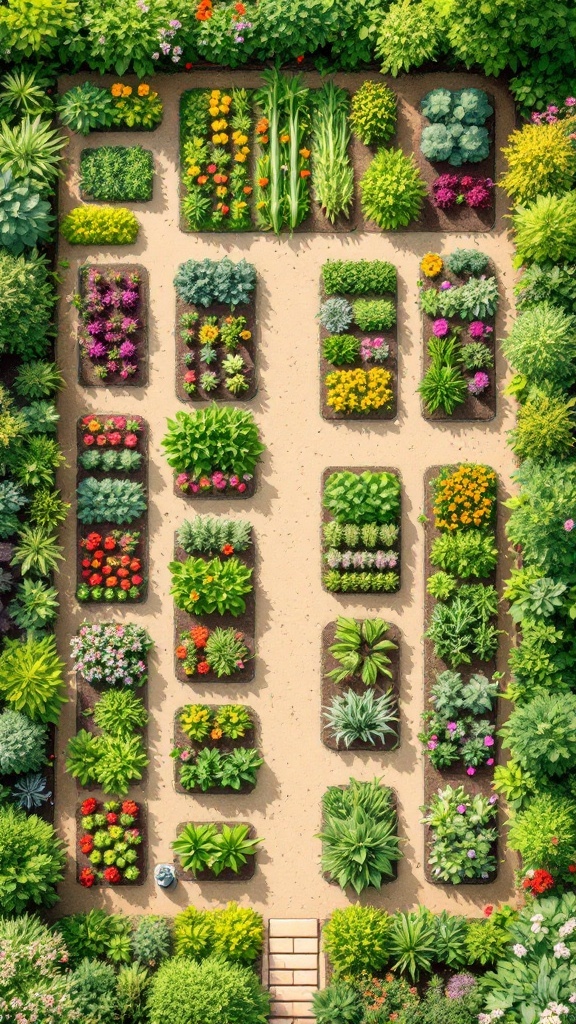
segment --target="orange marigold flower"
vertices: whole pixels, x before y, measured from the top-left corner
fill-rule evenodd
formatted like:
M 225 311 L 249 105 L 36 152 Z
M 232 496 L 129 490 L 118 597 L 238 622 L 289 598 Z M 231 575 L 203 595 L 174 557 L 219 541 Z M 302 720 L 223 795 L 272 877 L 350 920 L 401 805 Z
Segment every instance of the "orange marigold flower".
M 137 93 L 141 97 L 148 96 L 150 92 L 150 86 L 142 82 L 138 87 Z
M 299 154 L 305 159 L 309 158 L 311 151 L 305 147 L 303 147 L 303 148 L 299 150 Z
M 196 648 L 204 648 L 209 635 L 209 629 L 204 626 L 195 626 L 190 631 L 190 636 L 194 643 Z
M 253 190 L 252 187 L 253 186 L 244 186 L 243 189 L 243 193 L 247 195 L 251 194 Z
M 116 98 L 121 96 L 123 88 L 122 83 L 116 83 L 112 85 L 110 92 L 111 91 L 112 96 Z
M 310 176 L 311 172 L 307 169 L 302 169 L 300 172 L 300 177 L 303 178 Z
M 187 648 L 183 645 L 181 645 L 176 648 L 176 657 L 180 660 L 184 660 L 187 655 Z
M 290 141 L 290 137 L 289 133 L 283 133 L 280 137 L 280 142 L 282 143 L 286 143 Z
M 258 179 L 258 185 L 263 188 L 266 187 L 269 183 L 269 179 L 266 177 L 262 177 Z
M 266 132 L 269 126 L 269 122 L 267 118 L 263 117 L 257 122 L 256 129 L 256 134 L 261 134 Z
M 216 740 L 220 739 L 223 735 L 222 731 L 219 727 L 215 727 L 211 730 L 210 735 L 211 739 Z
M 133 90 L 131 86 L 123 86 L 122 91 L 122 96 L 123 98 L 127 98 L 131 95 Z

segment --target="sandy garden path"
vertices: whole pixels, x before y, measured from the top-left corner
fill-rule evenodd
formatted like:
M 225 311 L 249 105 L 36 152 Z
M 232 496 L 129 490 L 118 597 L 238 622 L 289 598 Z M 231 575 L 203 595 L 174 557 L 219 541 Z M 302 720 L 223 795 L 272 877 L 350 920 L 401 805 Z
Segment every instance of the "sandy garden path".
M 165 105 L 164 122 L 155 133 L 71 136 L 68 175 L 60 187 L 61 214 L 78 201 L 77 179 L 80 151 L 86 146 L 139 143 L 155 150 L 155 198 L 150 204 L 132 204 L 142 224 L 138 243 L 127 251 L 99 251 L 60 244 L 60 258 L 70 262 L 62 271 L 58 355 L 69 385 L 60 398 L 61 438 L 69 463 L 59 476 L 66 498 L 73 501 L 75 476 L 75 420 L 86 411 L 142 414 L 150 424 L 150 581 L 148 602 L 128 608 L 80 607 L 75 600 L 75 518 L 70 516 L 63 534 L 66 561 L 59 578 L 61 605 L 57 634 L 62 655 L 67 657 L 69 640 L 84 617 L 101 621 L 124 618 L 147 625 L 156 645 L 150 668 L 149 766 L 147 780 L 131 794 L 148 802 L 150 869 L 144 886 L 87 892 L 76 883 L 74 871 L 76 784 L 64 771 L 64 745 L 75 730 L 74 677 L 69 675 L 71 702 L 64 708 L 57 743 L 56 824 L 67 841 L 70 858 L 58 914 L 104 905 L 110 911 L 172 913 L 191 902 L 208 907 L 234 897 L 272 917 L 323 917 L 349 902 L 348 896 L 322 879 L 319 869 L 320 798 L 328 785 L 380 775 L 397 791 L 404 853 L 397 880 L 377 892 L 369 890 L 361 899 L 389 909 L 407 908 L 419 901 L 432 908 L 472 913 L 512 894 L 512 864 L 503 864 L 495 885 L 445 889 L 425 883 L 420 805 L 423 800 L 423 765 L 417 736 L 423 703 L 424 528 L 416 521 L 423 507 L 423 478 L 427 466 L 461 460 L 485 461 L 501 475 L 503 497 L 509 491 L 512 460 L 504 438 L 514 419 L 510 402 L 499 397 L 497 418 L 488 424 L 429 423 L 422 418 L 416 388 L 421 375 L 421 333 L 416 282 L 420 257 L 429 249 L 447 253 L 457 246 L 477 246 L 491 256 L 499 269 L 501 297 L 497 328 L 501 336 L 511 316 L 513 273 L 502 196 L 498 196 L 497 230 L 472 235 L 427 233 L 270 236 L 183 234 L 178 228 L 178 100 L 184 88 L 258 84 L 257 73 L 216 71 L 154 79 Z M 251 404 L 267 446 L 258 490 L 253 500 L 192 503 L 173 494 L 171 472 L 160 452 L 166 419 L 181 406 L 174 394 L 174 272 L 185 258 L 223 257 L 252 260 L 258 270 L 259 393 Z M 257 667 L 254 682 L 202 689 L 176 681 L 173 669 L 173 610 L 167 565 L 172 556 L 174 529 L 196 510 L 250 518 L 257 538 Z M 400 392 L 398 417 L 392 422 L 328 423 L 319 416 L 317 311 L 320 267 L 327 258 L 387 258 L 398 267 Z M 384 616 L 401 628 L 401 744 L 391 754 L 336 753 L 323 747 L 320 737 L 320 649 L 322 628 L 339 614 Z M 403 479 L 403 581 L 399 594 L 382 597 L 334 596 L 322 591 L 320 571 L 320 478 L 327 465 L 397 467 Z M 76 289 L 78 267 L 84 262 L 141 263 L 150 274 L 150 383 L 145 389 L 84 389 L 77 383 L 76 316 L 65 299 Z M 173 717 L 178 706 L 191 701 L 245 701 L 261 719 L 265 763 L 254 792 L 241 796 L 184 796 L 174 791 L 170 756 Z M 161 893 L 153 883 L 152 865 L 168 858 L 178 822 L 214 819 L 250 821 L 264 839 L 251 882 L 180 884 L 173 894 Z M 486 85 L 484 78 L 440 74 L 410 77 L 406 85 L 421 94 L 434 86 Z M 502 163 L 499 150 L 513 126 L 513 105 L 503 86 L 490 82 L 501 99 L 496 138 L 498 174 Z M 356 87 L 368 76 L 337 76 L 338 83 Z M 499 356 L 496 375 L 501 383 L 506 369 Z M 63 79 L 62 89 L 83 79 Z

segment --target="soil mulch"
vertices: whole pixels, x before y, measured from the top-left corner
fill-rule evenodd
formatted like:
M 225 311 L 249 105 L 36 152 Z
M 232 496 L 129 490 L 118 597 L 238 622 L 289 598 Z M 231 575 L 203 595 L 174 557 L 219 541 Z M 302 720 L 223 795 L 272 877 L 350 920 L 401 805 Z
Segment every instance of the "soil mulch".
M 253 531 L 251 531 L 251 543 L 245 551 L 237 553 L 237 557 L 249 568 L 253 570 L 252 578 L 253 590 L 245 596 L 246 610 L 241 616 L 234 616 L 230 614 L 221 615 L 217 612 L 210 614 L 193 616 L 174 605 L 174 648 L 178 646 L 181 632 L 186 632 L 198 625 L 203 625 L 212 630 L 218 627 L 225 629 L 231 627 L 244 634 L 244 642 L 249 651 L 249 657 L 245 663 L 246 667 L 230 676 L 219 677 L 212 671 L 205 674 L 186 675 L 179 660 L 175 658 L 175 674 L 181 682 L 191 683 L 196 687 L 216 684 L 239 685 L 252 680 L 255 674 L 255 578 L 256 556 Z M 176 534 L 175 541 L 175 560 L 184 561 L 189 557 L 201 557 L 207 562 L 212 556 L 200 553 L 188 554 L 178 543 Z
M 147 847 L 147 807 L 144 803 L 137 801 L 139 808 L 139 813 L 133 827 L 139 828 L 142 836 L 142 843 L 138 846 L 133 847 L 136 851 L 138 856 L 135 865 L 140 871 L 138 879 L 134 881 L 127 880 L 123 878 L 120 882 L 114 885 L 103 879 L 96 879 L 93 888 L 104 888 L 113 889 L 143 885 L 146 880 L 148 864 Z M 79 884 L 81 871 L 85 868 L 94 869 L 88 857 L 81 852 L 79 846 L 79 840 L 82 833 L 82 822 L 81 805 L 77 806 L 76 813 L 76 879 Z M 105 802 L 97 796 L 99 803 Z
M 84 524 L 77 520 L 77 577 L 78 585 L 83 582 L 82 575 L 82 565 L 83 551 L 80 547 L 80 539 L 92 531 L 105 535 L 108 531 L 122 529 L 130 533 L 139 531 L 140 537 L 134 556 L 142 561 L 142 574 L 144 581 L 140 588 L 140 597 L 135 600 L 127 599 L 126 604 L 141 603 L 146 600 L 148 585 L 149 548 L 148 527 L 148 508 L 144 513 L 133 522 L 124 527 L 109 522 Z M 142 484 L 145 496 L 148 501 L 148 443 L 149 431 L 147 422 L 141 416 L 128 416 L 129 419 L 139 419 L 143 429 L 138 433 L 138 444 L 134 450 L 143 455 L 139 469 L 129 473 L 123 470 L 104 471 L 98 470 L 84 470 L 78 458 L 84 452 L 90 450 L 82 442 L 82 416 L 77 421 L 77 463 L 76 488 L 86 477 L 93 477 L 99 480 L 110 478 L 125 479 Z M 103 414 L 93 413 L 96 419 L 109 419 L 114 416 L 125 415 L 119 413 Z M 80 602 L 84 605 L 99 604 L 116 604 L 120 602 L 97 602 L 89 600 Z M 102 450 L 111 449 L 109 445 Z M 115 449 L 121 451 L 122 447 Z
M 175 866 L 177 878 L 182 881 L 203 882 L 239 882 L 246 881 L 252 878 L 256 869 L 256 853 L 247 858 L 246 862 L 237 873 L 228 868 L 224 869 L 219 875 L 215 875 L 210 869 L 205 869 L 196 873 L 183 869 L 179 856 L 175 854 Z M 247 838 L 252 839 L 256 837 L 256 831 L 253 825 L 247 822 L 231 821 L 214 822 L 220 832 L 224 824 L 232 828 L 238 825 L 247 825 L 249 830 Z M 177 835 L 179 835 L 187 824 L 204 825 L 211 823 L 205 821 L 195 822 L 181 822 L 177 827 Z
M 463 762 L 458 762 L 446 769 L 438 770 L 432 765 L 428 756 L 424 752 L 424 796 L 426 807 L 439 790 L 449 785 L 455 787 L 463 785 L 468 793 L 488 797 L 492 794 L 493 767 L 484 766 L 478 769 L 474 776 L 467 776 Z M 425 582 L 437 569 L 430 561 L 432 544 L 442 533 L 434 527 L 432 491 L 430 484 L 442 467 L 436 466 L 428 469 L 424 477 L 425 493 L 425 515 L 429 518 L 425 530 Z M 424 690 L 426 711 L 431 708 L 430 695 L 438 674 L 451 668 L 434 654 L 434 643 L 424 636 Z M 475 657 L 470 664 L 458 666 L 458 670 L 466 683 L 474 673 L 481 673 L 490 677 L 497 671 L 496 658 L 487 662 Z M 453 890 L 454 886 L 450 883 L 438 881 L 432 874 L 428 862 L 432 847 L 431 828 L 425 825 L 425 877 L 430 883 Z M 427 629 L 437 601 L 425 590 L 425 624 Z M 485 879 L 462 880 L 461 885 L 484 885 L 492 883 L 497 877 L 497 869 Z M 496 585 L 496 571 L 481 581 L 473 579 L 465 582 L 480 582 L 487 585 Z M 497 739 L 491 753 L 498 764 L 499 743 Z M 494 710 L 491 715 L 482 716 L 495 722 L 496 714 Z M 494 826 L 499 827 L 499 817 L 494 820 Z M 493 853 L 498 856 L 498 842 Z M 498 526 L 494 523 L 495 533 Z
M 390 625 L 384 637 L 398 644 L 396 650 L 389 650 L 391 678 L 380 676 L 373 687 L 368 687 L 356 675 L 337 686 L 326 674 L 341 666 L 328 650 L 335 641 L 336 622 L 331 622 L 324 627 L 322 634 L 322 667 L 321 700 L 322 708 L 329 706 L 335 697 L 344 695 L 346 691 L 351 689 L 358 694 L 362 694 L 369 688 L 373 690 L 375 697 L 379 697 L 392 688 L 398 705 L 400 688 L 400 631 L 396 626 Z M 322 742 L 329 749 L 336 751 L 389 751 L 397 748 L 400 737 L 400 722 L 395 725 L 396 735 L 389 735 L 384 742 L 377 738 L 373 744 L 356 740 L 348 747 L 336 740 L 331 730 L 325 722 L 321 709 L 320 725 Z
M 78 283 L 79 293 L 84 300 L 86 293 L 86 278 L 89 271 L 94 267 L 106 276 L 119 273 L 125 276 L 131 273 L 140 274 L 139 302 L 134 314 L 140 320 L 140 326 L 130 339 L 136 346 L 136 353 L 134 357 L 137 363 L 138 368 L 135 374 L 125 380 L 117 373 L 109 374 L 104 381 L 95 373 L 95 366 L 104 364 L 105 360 L 95 362 L 83 353 L 78 342 L 78 379 L 80 384 L 87 387 L 110 388 L 141 387 L 146 386 L 149 378 L 148 327 L 149 293 L 149 280 L 147 268 L 139 264 L 88 264 L 81 266 L 78 273 Z
M 398 863 L 402 856 L 401 853 L 399 859 L 392 863 L 392 874 L 386 878 L 383 879 L 381 888 L 397 880 L 398 876 Z M 396 825 L 398 825 L 398 817 L 397 806 L 398 804 L 396 792 L 390 787 L 384 785 L 379 788 L 386 789 L 390 792 L 392 805 L 396 815 Z M 322 878 L 330 885 L 340 887 L 339 882 L 327 871 L 322 871 Z M 325 817 L 322 811 L 322 831 L 325 826 Z M 337 788 L 344 790 L 349 787 L 343 784 Z M 324 843 L 322 843 L 322 852 L 324 852 Z M 351 887 L 346 887 L 353 891 Z M 368 891 L 373 888 L 369 887 Z
M 324 540 L 322 525 L 334 520 L 331 514 L 324 506 L 323 500 L 325 485 L 329 476 L 336 472 L 341 472 L 350 470 L 359 475 L 366 471 L 375 472 L 386 472 L 395 474 L 402 485 L 402 479 L 400 473 L 396 468 L 367 466 L 358 467 L 340 466 L 332 466 L 324 470 L 322 477 L 321 504 L 322 508 L 321 533 L 321 566 L 322 580 L 327 568 L 324 558 L 327 549 Z M 402 538 L 401 525 L 401 511 L 397 525 L 401 529 L 392 550 L 397 550 L 399 557 L 398 563 L 394 570 L 382 570 L 386 571 L 394 571 L 399 577 L 398 585 L 395 590 L 388 593 L 397 593 L 401 587 L 401 568 L 402 564 L 401 551 Z M 359 595 L 363 593 L 377 593 L 377 591 L 358 592 L 350 591 L 326 591 L 332 593 L 354 593 Z M 386 592 L 378 592 L 385 598 Z M 326 590 L 324 581 L 321 586 Z
M 320 409 L 322 417 L 327 420 L 340 422 L 351 421 L 392 420 L 397 414 L 399 380 L 398 375 L 398 327 L 397 323 L 388 331 L 362 331 L 353 322 L 345 333 L 355 336 L 360 340 L 366 337 L 373 339 L 381 336 L 389 347 L 389 357 L 382 363 L 364 363 L 359 357 L 352 363 L 337 367 L 324 358 L 323 345 L 325 339 L 330 336 L 330 332 L 320 325 L 320 372 L 321 390 Z M 368 370 L 376 367 L 389 371 L 392 375 L 390 387 L 394 395 L 388 405 L 368 413 L 337 413 L 327 402 L 327 393 L 326 378 L 327 374 L 336 371 L 362 369 Z M 380 295 L 355 295 L 338 293 L 336 297 L 345 299 L 351 304 L 357 299 L 393 299 L 397 307 L 397 297 L 387 293 Z M 328 298 L 321 284 L 320 300 L 322 304 Z
M 175 329 L 176 345 L 176 395 L 183 402 L 201 403 L 218 402 L 243 402 L 251 400 L 257 393 L 256 367 L 256 294 L 254 289 L 249 303 L 232 308 L 225 303 L 214 303 L 207 307 L 193 305 L 185 302 L 177 296 L 176 301 L 176 325 Z M 215 345 L 218 355 L 217 361 L 209 365 L 200 360 L 200 343 L 196 340 L 190 347 L 184 342 L 179 324 L 182 314 L 196 311 L 199 315 L 198 325 L 205 317 L 215 316 L 219 319 L 229 316 L 244 316 L 246 320 L 245 329 L 250 331 L 252 336 L 249 340 L 240 342 L 233 354 L 241 355 L 248 369 L 246 376 L 250 387 L 245 391 L 236 395 L 229 391 L 222 381 L 214 391 L 207 392 L 199 385 L 200 377 L 206 370 L 212 370 L 218 373 L 222 360 L 227 354 L 225 346 L 217 341 Z M 184 375 L 188 369 L 196 371 L 196 391 L 191 395 L 184 390 L 183 383 Z M 192 365 L 186 366 L 184 356 L 191 353 L 194 357 Z
M 473 395 L 468 392 L 464 402 L 457 406 L 451 416 L 441 410 L 431 413 L 427 411 L 425 405 L 421 402 L 422 416 L 429 421 L 490 421 L 496 416 L 497 395 L 495 361 L 496 346 L 495 329 L 495 316 L 483 318 L 483 322 L 492 327 L 493 331 L 488 337 L 480 340 L 491 350 L 494 366 L 485 370 L 490 380 L 488 388 L 481 395 Z M 459 286 L 465 284 L 473 275 L 456 275 L 450 272 L 446 266 L 434 281 L 422 275 L 423 290 L 437 287 L 441 280 L 448 280 L 454 285 Z M 431 361 L 428 351 L 428 341 L 433 335 L 434 318 L 422 312 L 423 338 L 423 368 L 424 374 L 428 371 Z M 468 334 L 469 322 L 453 316 L 449 321 L 451 327 L 461 328 L 461 337 L 473 341 Z M 496 276 L 496 268 L 490 260 L 485 271 L 486 276 Z M 466 371 L 464 375 L 472 379 L 473 374 Z
M 223 753 L 229 753 L 238 747 L 253 748 L 259 747 L 261 742 L 261 729 L 259 720 L 251 708 L 247 708 L 254 724 L 243 736 L 235 740 L 224 736 L 219 740 L 212 740 L 209 736 L 202 742 L 192 741 L 182 729 L 179 722 L 179 715 L 183 709 L 179 708 L 176 712 L 174 718 L 174 746 L 190 748 L 195 756 L 204 748 L 217 749 Z M 230 787 L 215 786 L 203 791 L 198 787 L 188 789 L 181 785 L 179 769 L 184 763 L 174 758 L 174 786 L 176 791 L 186 795 L 190 794 L 203 793 L 225 795 L 240 795 L 254 791 L 255 785 L 244 783 L 238 791 Z M 216 712 L 221 705 L 217 704 L 210 704 L 206 705 L 212 712 Z

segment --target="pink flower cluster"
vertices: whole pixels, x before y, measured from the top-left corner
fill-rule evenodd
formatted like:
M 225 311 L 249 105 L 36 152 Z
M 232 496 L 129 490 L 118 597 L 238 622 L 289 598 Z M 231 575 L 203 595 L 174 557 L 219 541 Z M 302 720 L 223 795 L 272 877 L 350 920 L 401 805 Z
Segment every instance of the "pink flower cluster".
M 470 336 L 475 340 L 479 340 L 485 338 L 493 332 L 493 327 L 477 320 L 478 321 L 471 321 L 468 328 Z
M 490 381 L 488 374 L 483 371 L 477 371 L 469 382 L 468 385 L 468 390 L 470 394 L 477 396 L 481 394 L 489 387 Z
M 552 104 L 547 107 L 546 111 L 542 112 L 535 111 L 531 115 L 531 122 L 539 125 L 547 123 L 554 123 L 566 116 L 573 116 L 576 105 L 576 97 L 567 97 L 564 103 L 564 109 L 561 109 L 557 106 Z
M 470 208 L 484 209 L 492 207 L 493 201 L 494 182 L 489 178 L 447 173 L 439 176 L 432 185 L 433 201 L 435 206 L 440 209 L 449 209 L 458 205 L 465 205 Z
M 137 373 L 137 346 L 134 340 L 136 333 L 141 327 L 141 322 L 136 314 L 141 300 L 140 289 L 140 278 L 137 273 L 106 275 L 93 266 L 87 274 L 85 296 L 75 296 L 74 302 L 80 313 L 82 321 L 79 336 L 81 350 L 95 365 L 95 372 L 100 379 L 105 380 L 110 375 L 117 375 L 122 381 Z
M 211 491 L 222 492 L 229 489 L 241 494 L 247 490 L 247 484 L 252 478 L 252 474 L 245 474 L 241 477 L 233 474 L 229 475 L 225 474 L 220 471 L 216 471 L 209 476 L 201 476 L 197 481 L 190 473 L 179 473 L 176 478 L 176 486 L 185 493 L 199 493 Z

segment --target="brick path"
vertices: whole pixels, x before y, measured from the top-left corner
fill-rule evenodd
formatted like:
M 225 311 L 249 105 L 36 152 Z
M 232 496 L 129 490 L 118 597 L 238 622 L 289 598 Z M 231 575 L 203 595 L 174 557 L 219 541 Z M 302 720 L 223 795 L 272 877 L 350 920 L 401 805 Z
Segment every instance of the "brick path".
M 319 989 L 319 921 L 314 918 L 281 919 L 274 918 L 269 920 L 267 951 L 267 979 L 272 998 L 270 1024 L 309 1024 L 313 1016 L 311 1005 L 313 994 Z

